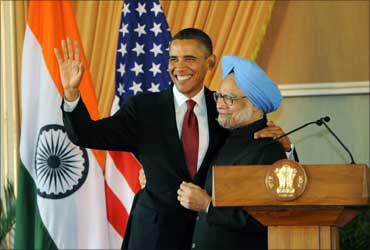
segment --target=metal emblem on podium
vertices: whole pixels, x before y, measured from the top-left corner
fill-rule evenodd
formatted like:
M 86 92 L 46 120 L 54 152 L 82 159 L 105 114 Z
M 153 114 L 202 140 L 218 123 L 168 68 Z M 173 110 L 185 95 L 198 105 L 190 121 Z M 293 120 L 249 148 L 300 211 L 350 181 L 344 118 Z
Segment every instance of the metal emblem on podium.
M 265 177 L 265 186 L 267 190 L 275 199 L 283 201 L 289 201 L 297 199 L 304 191 L 307 183 L 307 175 L 304 168 L 295 161 L 283 159 L 276 162 L 271 166 L 267 173 Z

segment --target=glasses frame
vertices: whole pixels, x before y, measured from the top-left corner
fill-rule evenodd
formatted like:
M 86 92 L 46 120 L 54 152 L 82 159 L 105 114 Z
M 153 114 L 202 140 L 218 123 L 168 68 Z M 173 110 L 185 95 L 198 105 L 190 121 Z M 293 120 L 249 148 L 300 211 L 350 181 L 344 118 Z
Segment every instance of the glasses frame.
M 234 103 L 234 102 L 242 99 L 247 98 L 246 96 L 236 97 L 231 96 L 226 94 L 227 95 L 224 95 L 218 92 L 214 92 L 213 95 L 213 99 L 214 97 L 215 102 L 217 102 L 218 98 L 222 98 L 223 102 L 228 106 L 232 106 Z

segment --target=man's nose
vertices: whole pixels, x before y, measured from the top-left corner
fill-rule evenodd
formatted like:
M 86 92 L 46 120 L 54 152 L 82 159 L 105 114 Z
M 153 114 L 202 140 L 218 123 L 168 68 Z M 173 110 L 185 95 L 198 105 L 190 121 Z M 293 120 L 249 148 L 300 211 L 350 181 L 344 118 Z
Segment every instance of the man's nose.
M 222 97 L 218 97 L 216 101 L 216 106 L 219 110 L 219 108 L 222 109 L 226 108 L 226 105 Z

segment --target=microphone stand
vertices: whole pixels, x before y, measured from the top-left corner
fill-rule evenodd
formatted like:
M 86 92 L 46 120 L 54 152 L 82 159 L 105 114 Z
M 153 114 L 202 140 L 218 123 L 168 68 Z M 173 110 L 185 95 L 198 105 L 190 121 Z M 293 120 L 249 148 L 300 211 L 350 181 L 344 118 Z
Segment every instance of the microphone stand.
M 322 121 L 322 123 L 329 131 L 336 139 L 340 144 L 347 152 L 349 155 L 351 159 L 351 163 L 349 164 L 356 164 L 352 155 L 348 148 L 347 148 L 337 136 L 330 128 L 325 121 Z

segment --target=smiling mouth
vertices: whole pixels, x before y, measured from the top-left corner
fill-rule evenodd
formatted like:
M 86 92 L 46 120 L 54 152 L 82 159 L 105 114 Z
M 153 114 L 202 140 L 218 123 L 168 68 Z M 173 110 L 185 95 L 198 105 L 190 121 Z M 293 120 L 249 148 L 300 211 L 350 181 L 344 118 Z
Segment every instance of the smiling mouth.
M 191 78 L 191 75 L 183 75 L 179 76 L 181 75 L 177 75 L 175 76 L 178 81 L 181 82 L 185 81 Z

